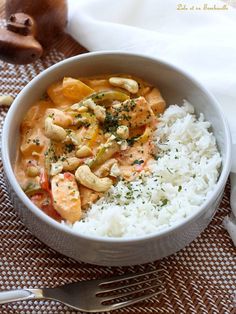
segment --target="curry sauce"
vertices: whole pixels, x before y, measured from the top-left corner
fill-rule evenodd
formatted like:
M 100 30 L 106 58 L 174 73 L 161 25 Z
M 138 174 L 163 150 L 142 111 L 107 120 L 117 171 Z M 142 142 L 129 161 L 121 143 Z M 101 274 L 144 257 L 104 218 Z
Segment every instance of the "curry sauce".
M 38 101 L 30 108 L 21 124 L 20 132 L 21 136 L 19 152 L 15 165 L 15 172 L 23 190 L 32 201 L 47 214 L 58 220 L 66 220 L 72 223 L 81 219 L 84 210 L 99 199 L 109 188 L 120 180 L 133 181 L 142 171 L 149 172 L 148 164 L 150 160 L 154 159 L 157 153 L 152 142 L 152 137 L 158 123 L 158 116 L 165 111 L 165 103 L 158 89 L 138 78 L 124 74 L 118 74 L 83 78 L 76 78 L 66 77 L 62 80 L 49 86 L 43 99 Z

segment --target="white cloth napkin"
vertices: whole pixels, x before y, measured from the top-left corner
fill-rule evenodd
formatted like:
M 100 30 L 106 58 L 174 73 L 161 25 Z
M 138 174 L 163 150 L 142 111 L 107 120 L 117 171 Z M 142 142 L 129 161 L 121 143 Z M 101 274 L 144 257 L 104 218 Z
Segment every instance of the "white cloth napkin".
M 234 158 L 232 168 L 232 183 L 231 202 L 232 210 L 236 218 L 236 84 L 236 9 L 228 5 L 224 2 L 212 0 L 183 0 L 182 2 L 173 0 L 94 0 L 69 0 L 69 17 L 68 32 L 79 42 L 90 51 L 107 50 L 118 50 L 142 53 L 160 58 L 178 66 L 189 72 L 201 82 L 213 93 L 220 103 L 229 121 L 233 140 L 233 154 Z M 228 217 L 224 223 L 236 246 L 236 225 L 233 219 Z M 176 10 L 185 4 L 188 10 Z M 206 10 L 206 4 L 208 8 L 216 6 L 214 10 Z

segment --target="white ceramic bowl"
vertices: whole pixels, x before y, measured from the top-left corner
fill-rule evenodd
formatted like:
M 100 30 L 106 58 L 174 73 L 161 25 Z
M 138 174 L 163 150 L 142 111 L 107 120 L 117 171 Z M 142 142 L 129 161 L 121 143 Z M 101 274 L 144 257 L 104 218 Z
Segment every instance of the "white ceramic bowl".
M 49 68 L 33 79 L 19 94 L 12 105 L 8 113 L 4 124 L 2 142 L 2 156 L 4 169 L 11 197 L 15 208 L 19 213 L 24 223 L 33 234 L 49 246 L 62 253 L 77 260 L 94 264 L 114 266 L 139 264 L 153 261 L 169 255 L 183 248 L 196 238 L 210 222 L 221 199 L 226 182 L 229 174 L 231 161 L 231 140 L 228 125 L 217 102 L 208 91 L 191 77 L 182 71 L 159 60 L 145 56 L 128 53 L 112 52 L 98 52 L 80 55 L 64 60 Z M 133 239 L 119 239 L 80 235 L 50 218 L 32 203 L 24 193 L 16 179 L 12 168 L 18 148 L 19 130 L 20 123 L 29 108 L 45 91 L 50 84 L 66 76 L 76 77 L 107 73 L 120 73 L 120 72 L 132 74 L 140 77 L 159 87 L 168 104 L 181 103 L 183 99 L 190 101 L 194 106 L 197 113 L 203 112 L 205 116 L 211 123 L 223 161 L 220 177 L 213 193 L 197 211 L 183 221 L 162 231 Z

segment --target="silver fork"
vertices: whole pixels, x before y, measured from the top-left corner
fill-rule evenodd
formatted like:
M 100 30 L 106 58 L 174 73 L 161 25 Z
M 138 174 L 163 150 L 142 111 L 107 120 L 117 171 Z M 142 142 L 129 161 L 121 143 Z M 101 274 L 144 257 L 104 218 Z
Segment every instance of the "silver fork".
M 150 270 L 145 272 L 118 276 L 105 279 L 83 281 L 53 288 L 33 289 L 22 289 L 0 292 L 0 304 L 5 304 L 11 302 L 34 299 L 47 299 L 61 302 L 68 306 L 80 311 L 89 312 L 103 312 L 117 309 L 134 304 L 147 299 L 164 292 L 164 289 L 159 289 L 163 286 L 160 281 L 162 277 L 159 273 L 160 270 Z

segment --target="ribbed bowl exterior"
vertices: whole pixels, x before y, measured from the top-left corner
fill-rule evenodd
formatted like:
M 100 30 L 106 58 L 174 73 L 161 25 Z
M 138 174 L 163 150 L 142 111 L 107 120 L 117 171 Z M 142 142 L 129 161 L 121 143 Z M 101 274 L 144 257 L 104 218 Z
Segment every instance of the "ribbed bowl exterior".
M 229 173 L 231 161 L 231 140 L 228 126 L 216 101 L 201 85 L 188 75 L 180 70 L 159 60 L 129 53 L 109 52 L 100 52 L 76 56 L 61 62 L 44 71 L 30 82 L 17 97 L 9 111 L 4 124 L 2 143 L 2 156 L 6 180 L 11 198 L 14 205 L 24 223 L 34 235 L 50 247 L 65 255 L 77 260 L 93 264 L 111 266 L 121 266 L 147 263 L 167 256 L 174 253 L 183 248 L 195 239 L 206 227 L 210 222 L 220 202 Z M 198 211 L 184 221 L 169 228 L 165 231 L 133 239 L 107 239 L 99 237 L 87 237 L 74 232 L 54 221 L 32 204 L 22 191 L 14 175 L 13 168 L 14 160 L 18 143 L 19 126 L 26 111 L 43 93 L 48 85 L 64 76 L 86 76 L 104 73 L 122 73 L 120 72 L 136 75 L 159 87 L 168 103 L 179 103 L 184 99 L 190 101 L 195 107 L 197 113 L 202 112 L 212 124 L 212 128 L 217 140 L 217 144 L 222 156 L 222 170 L 216 187 L 209 198 Z

